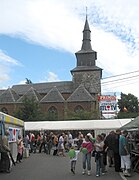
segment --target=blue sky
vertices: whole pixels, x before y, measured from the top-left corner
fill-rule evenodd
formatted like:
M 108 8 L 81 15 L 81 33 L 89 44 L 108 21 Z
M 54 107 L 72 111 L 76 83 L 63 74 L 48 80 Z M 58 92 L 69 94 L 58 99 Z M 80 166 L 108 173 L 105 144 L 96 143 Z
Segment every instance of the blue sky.
M 139 2 L 136 0 L 116 0 L 74 0 L 71 4 L 71 0 L 11 0 L 0 0 L 0 80 L 0 89 L 10 87 L 15 84 L 25 83 L 25 78 L 29 78 L 33 83 L 64 80 L 69 82 L 72 78 L 70 72 L 76 65 L 76 59 L 74 53 L 79 50 L 80 50 L 82 42 L 82 32 L 85 20 L 85 8 L 87 5 L 88 20 L 90 25 L 92 41 L 92 47 L 98 54 L 97 65 L 103 69 L 103 77 L 126 73 L 139 70 L 139 28 L 138 24 L 139 18 Z M 139 97 L 138 86 L 139 88 L 139 72 L 122 76 L 120 78 L 135 76 L 137 77 L 126 80 L 110 83 L 102 85 L 102 92 L 118 92 L 131 93 Z M 120 77 L 102 80 L 102 83 L 114 80 Z
M 10 74 L 9 80 L 5 81 L 5 87 L 9 82 L 9 85 L 15 84 L 24 83 L 25 79 L 26 78 L 30 79 L 34 83 L 38 82 L 51 81 L 70 80 L 71 78 L 70 69 L 74 68 L 75 66 L 76 58 L 75 60 L 74 54 L 67 52 L 49 48 L 35 44 L 31 44 L 21 39 L 6 36 L 2 35 L 4 36 L 0 36 L 0 45 L 1 49 L 6 49 L 6 50 L 5 54 L 9 55 L 10 53 L 10 57 L 14 58 L 14 60 L 18 61 L 17 64 L 9 65 L 11 66 L 8 73 L 6 74 Z

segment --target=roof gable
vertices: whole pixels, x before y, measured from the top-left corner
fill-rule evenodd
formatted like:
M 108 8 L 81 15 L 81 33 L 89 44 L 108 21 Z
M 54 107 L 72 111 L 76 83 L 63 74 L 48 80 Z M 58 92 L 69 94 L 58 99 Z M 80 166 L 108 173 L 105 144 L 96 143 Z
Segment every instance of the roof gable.
M 67 100 L 67 102 L 75 102 L 82 101 L 86 102 L 89 101 L 93 101 L 94 99 L 91 95 L 85 88 L 83 85 L 80 85 L 71 95 Z
M 54 87 L 49 91 L 47 95 L 45 95 L 43 99 L 42 98 L 41 102 L 64 102 L 65 100 L 59 91 L 56 87 L 57 86 Z
M 0 103 L 11 103 L 16 102 L 19 98 L 19 96 L 13 89 L 9 88 L 3 92 L 0 96 Z
M 19 102 L 24 102 L 22 101 L 26 98 L 30 98 L 29 99 L 33 98 L 37 101 L 40 101 L 41 97 L 41 95 L 32 87 L 21 97 L 20 98 L 18 101 Z
M 13 85 L 12 88 L 13 89 L 20 95 L 23 95 L 32 87 L 39 93 L 41 94 L 43 94 L 41 93 L 46 94 L 55 86 L 58 88 L 59 92 L 64 93 L 72 93 L 73 86 L 73 82 L 71 81 L 61 81 L 57 82 L 53 82 L 39 83 L 27 84 L 17 85 Z

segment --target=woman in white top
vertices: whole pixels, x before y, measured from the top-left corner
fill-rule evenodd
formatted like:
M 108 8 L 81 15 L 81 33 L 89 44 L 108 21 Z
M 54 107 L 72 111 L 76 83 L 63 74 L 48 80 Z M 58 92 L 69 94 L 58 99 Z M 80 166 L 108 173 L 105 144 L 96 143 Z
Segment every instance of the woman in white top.
M 94 145 L 95 147 L 96 152 L 95 156 L 96 168 L 96 175 L 97 177 L 101 175 L 101 174 L 104 175 L 103 169 L 104 171 L 103 156 L 103 150 L 104 144 L 103 137 L 101 135 L 97 135 L 96 141 Z
M 59 138 L 58 145 L 58 155 L 63 155 L 65 158 L 66 155 L 64 153 L 64 148 L 65 150 L 64 145 L 64 138 L 65 134 L 63 132 Z

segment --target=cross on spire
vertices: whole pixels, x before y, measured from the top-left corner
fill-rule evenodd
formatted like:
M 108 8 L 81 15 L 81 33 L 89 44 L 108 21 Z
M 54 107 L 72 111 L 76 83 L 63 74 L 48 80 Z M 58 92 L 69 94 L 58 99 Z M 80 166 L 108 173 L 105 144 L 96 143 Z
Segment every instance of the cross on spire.
M 87 12 L 88 8 L 87 10 L 87 5 L 86 8 L 86 21 L 88 16 Z

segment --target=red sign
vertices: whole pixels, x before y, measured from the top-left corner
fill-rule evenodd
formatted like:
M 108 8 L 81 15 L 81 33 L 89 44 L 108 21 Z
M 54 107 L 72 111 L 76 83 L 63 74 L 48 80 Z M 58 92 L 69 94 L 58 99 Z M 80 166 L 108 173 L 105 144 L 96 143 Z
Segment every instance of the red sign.
M 116 101 L 116 96 L 112 96 L 102 95 L 103 96 L 98 96 L 98 100 L 101 101 Z

